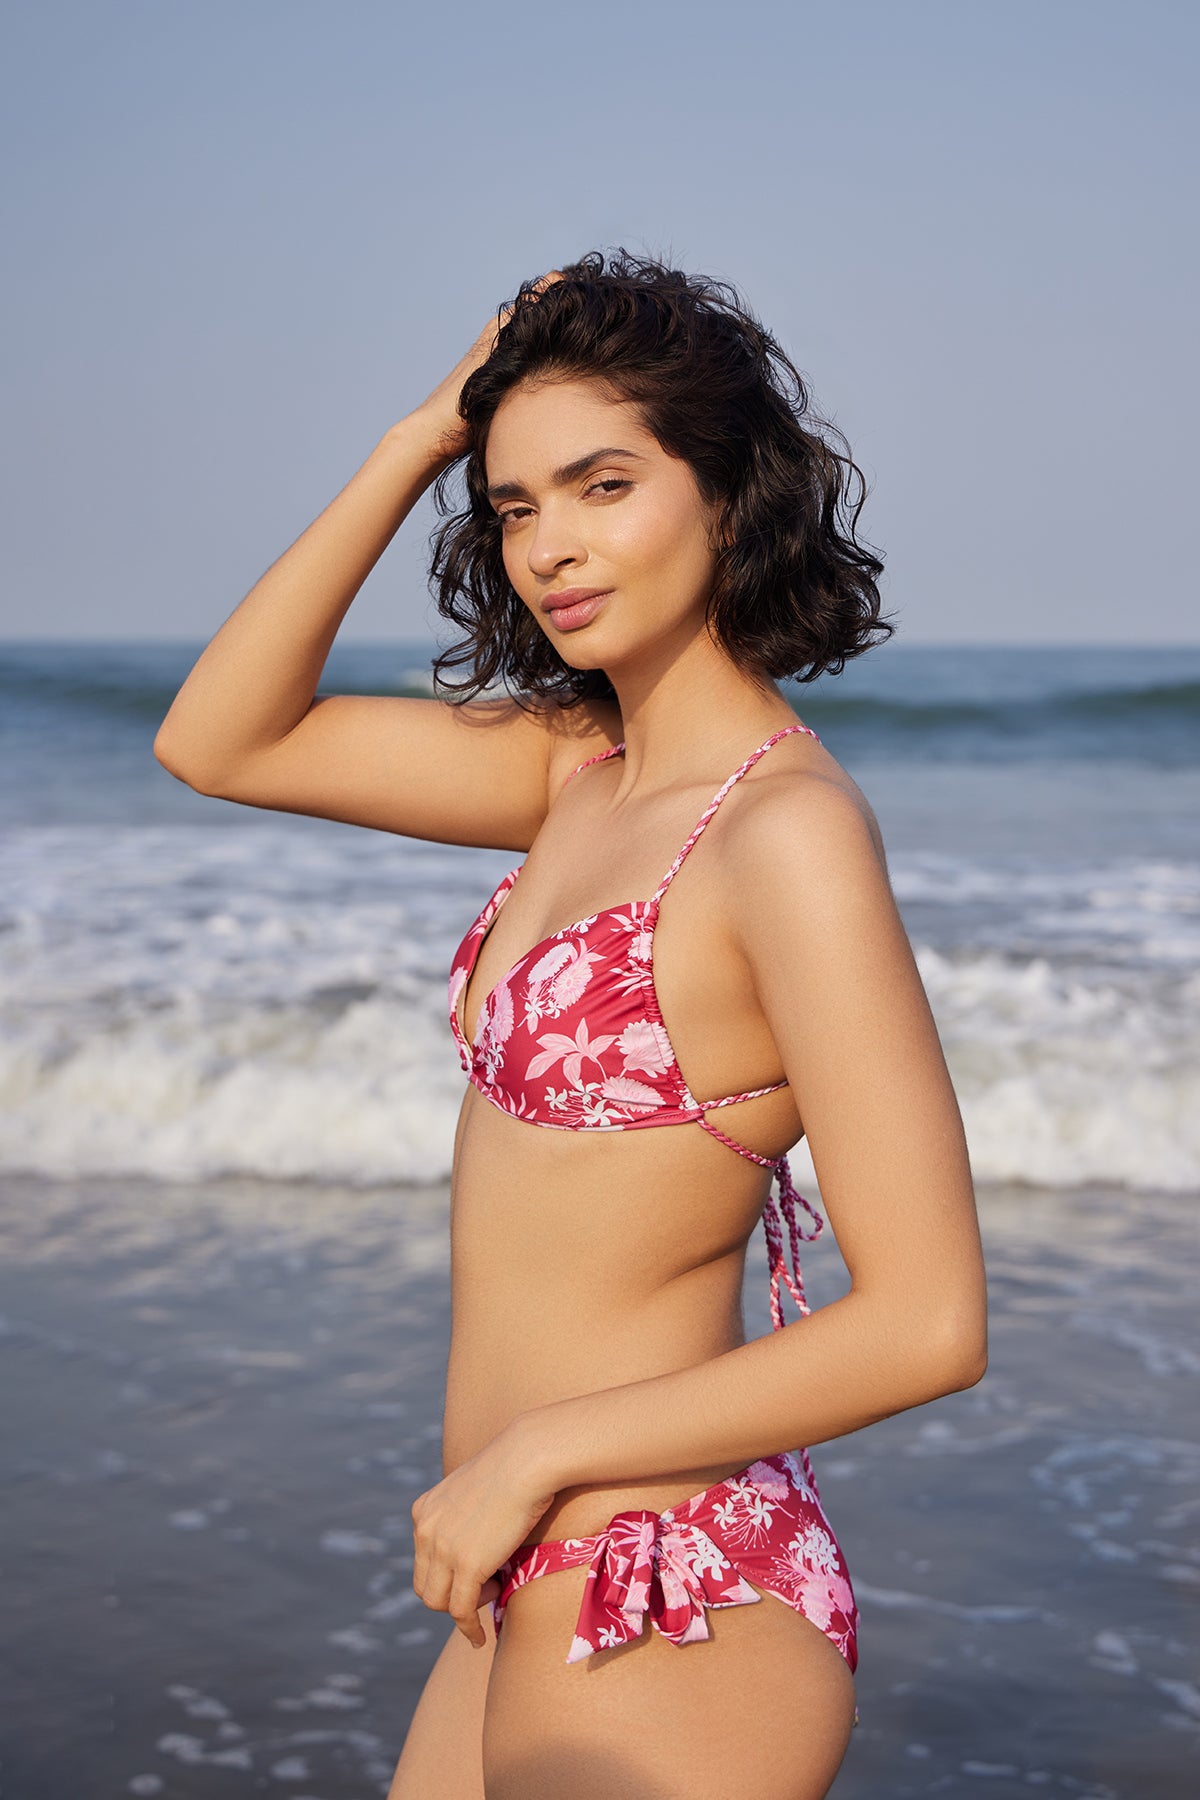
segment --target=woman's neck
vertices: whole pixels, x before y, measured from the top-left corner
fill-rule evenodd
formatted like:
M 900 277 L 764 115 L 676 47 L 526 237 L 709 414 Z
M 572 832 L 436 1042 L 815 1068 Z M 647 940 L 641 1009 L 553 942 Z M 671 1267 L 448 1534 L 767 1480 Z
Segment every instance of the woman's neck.
M 627 791 L 647 784 L 666 787 L 707 774 L 719 776 L 773 731 L 795 722 L 795 714 L 773 681 L 754 682 L 706 632 L 672 654 L 653 658 L 645 654 L 630 665 L 606 671 L 614 688 L 621 713 L 625 746 L 623 784 Z

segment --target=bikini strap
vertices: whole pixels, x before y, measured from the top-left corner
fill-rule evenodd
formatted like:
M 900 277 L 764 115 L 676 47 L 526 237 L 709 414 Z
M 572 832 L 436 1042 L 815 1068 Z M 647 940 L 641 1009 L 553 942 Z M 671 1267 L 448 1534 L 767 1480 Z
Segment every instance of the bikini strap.
M 773 734 L 750 755 L 724 782 L 707 807 L 666 873 L 653 897 L 654 903 L 661 899 L 693 847 L 731 789 L 775 743 L 786 736 L 800 731 L 817 739 L 817 734 L 802 723 L 780 729 Z
M 565 780 L 570 780 L 582 770 L 594 763 L 599 762 L 624 751 L 625 747 L 624 740 L 587 759 L 569 773 Z
M 707 1132 L 744 1157 L 770 1169 L 778 1187 L 778 1200 L 769 1187 L 761 1214 L 768 1255 L 771 1318 L 773 1330 L 782 1330 L 785 1324 L 780 1293 L 781 1283 L 786 1285 L 802 1317 L 809 1316 L 811 1309 L 805 1294 L 800 1255 L 800 1243 L 814 1241 L 823 1230 L 824 1220 L 818 1209 L 796 1190 L 787 1154 L 775 1159 L 761 1155 L 726 1134 L 703 1116 L 697 1121 Z M 807 1449 L 800 1449 L 798 1456 L 814 1492 L 819 1491 Z M 799 1207 L 808 1215 L 808 1226 L 801 1224 L 797 1213 Z M 790 1254 L 790 1267 L 784 1240 L 785 1220 Z

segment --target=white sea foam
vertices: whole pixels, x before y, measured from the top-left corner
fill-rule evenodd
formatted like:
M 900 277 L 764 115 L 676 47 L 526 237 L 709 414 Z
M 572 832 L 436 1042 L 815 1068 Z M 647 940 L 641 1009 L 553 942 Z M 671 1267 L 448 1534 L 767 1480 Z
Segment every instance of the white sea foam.
M 9 833 L 0 901 L 0 1167 L 63 1176 L 129 1173 L 184 1180 L 231 1174 L 368 1184 L 438 1180 L 447 1176 L 463 1077 L 444 1012 L 447 965 L 460 932 L 513 857 L 422 844 L 310 822 L 269 821 L 223 826 L 24 827 Z M 1188 864 L 1143 862 L 1054 869 L 927 856 L 895 859 L 893 873 L 959 1096 L 977 1177 L 1061 1186 L 1098 1181 L 1181 1190 L 1200 1186 L 1200 874 Z

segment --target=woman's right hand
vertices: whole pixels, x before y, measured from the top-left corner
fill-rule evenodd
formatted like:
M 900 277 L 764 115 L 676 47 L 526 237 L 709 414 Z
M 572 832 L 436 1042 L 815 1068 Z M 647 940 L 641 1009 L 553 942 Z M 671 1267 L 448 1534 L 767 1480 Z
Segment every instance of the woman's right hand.
M 458 412 L 458 401 L 467 378 L 493 353 L 499 331 L 512 309 L 506 305 L 488 322 L 465 354 L 446 377 L 415 410 L 415 416 L 419 417 L 429 431 L 432 452 L 437 460 L 448 462 L 466 453 L 468 446 L 467 429 Z M 560 271 L 553 270 L 544 275 L 534 284 L 536 293 L 563 277 Z

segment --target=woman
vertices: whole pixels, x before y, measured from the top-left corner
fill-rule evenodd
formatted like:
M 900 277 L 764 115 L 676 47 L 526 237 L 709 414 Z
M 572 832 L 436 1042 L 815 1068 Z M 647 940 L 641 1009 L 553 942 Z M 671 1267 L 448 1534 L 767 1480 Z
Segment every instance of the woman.
M 866 800 L 775 685 L 837 668 L 891 630 L 879 617 L 878 561 L 839 519 L 850 463 L 814 427 L 800 375 L 729 290 L 620 253 L 527 283 L 441 386 L 387 434 L 346 488 L 235 609 L 190 673 L 155 741 L 160 761 L 201 792 L 425 838 L 528 852 L 468 932 L 451 971 L 451 1024 L 469 1080 L 455 1140 L 452 1197 L 453 1326 L 444 1427 L 444 1479 L 413 1504 L 416 1593 L 456 1623 L 418 1705 L 391 1790 L 392 1800 L 504 1800 L 625 1795 L 695 1800 L 760 1790 L 797 1800 L 827 1793 L 853 1728 L 856 1618 L 848 1574 L 803 1449 L 979 1380 L 985 1365 L 985 1278 L 958 1109 Z M 436 666 L 454 701 L 313 695 L 339 622 L 420 493 L 466 457 L 467 506 L 440 527 L 433 561 L 441 611 L 466 633 Z M 784 1152 L 804 1134 L 852 1284 L 845 1297 L 806 1317 L 795 1241 L 820 1223 L 792 1189 Z M 745 1343 L 739 1311 L 744 1250 L 761 1215 L 771 1249 L 774 1333 Z M 803 1315 L 783 1326 L 781 1282 Z

